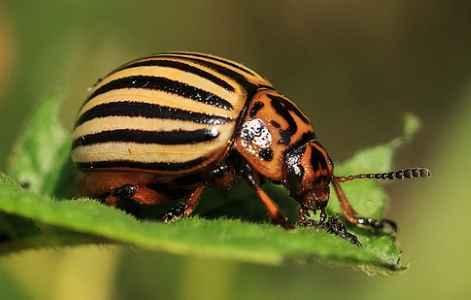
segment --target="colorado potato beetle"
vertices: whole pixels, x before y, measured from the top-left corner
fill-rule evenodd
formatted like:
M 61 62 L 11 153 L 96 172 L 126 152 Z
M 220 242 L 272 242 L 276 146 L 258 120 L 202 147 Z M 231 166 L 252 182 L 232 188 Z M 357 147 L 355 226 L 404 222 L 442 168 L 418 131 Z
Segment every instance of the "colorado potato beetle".
M 191 215 L 204 190 L 208 186 L 230 190 L 237 178 L 244 178 L 253 189 L 273 222 L 287 228 L 298 226 L 311 226 L 322 227 L 353 242 L 358 242 L 336 218 L 327 218 L 325 210 L 332 184 L 340 202 L 343 215 L 348 222 L 361 226 L 381 228 L 388 224 L 395 228 L 395 224 L 388 220 L 378 220 L 359 216 L 351 206 L 340 184 L 355 179 L 392 179 L 430 176 L 429 170 L 422 168 L 406 169 L 387 173 L 334 176 L 334 164 L 327 151 L 317 138 L 308 117 L 291 101 L 276 90 L 268 80 L 254 71 L 238 63 L 212 55 L 188 52 L 174 52 L 155 55 L 131 61 L 119 67 L 98 81 L 80 109 L 73 133 L 72 159 L 82 172 L 81 187 L 83 195 L 104 200 L 106 204 L 115 206 L 124 201 L 134 201 L 146 205 L 156 205 L 185 198 L 183 207 L 167 213 L 162 220 L 170 221 Z M 299 205 L 298 219 L 291 223 L 260 185 L 266 180 L 285 186 Z M 307 216 L 312 212 L 319 212 L 319 221 L 310 221 Z

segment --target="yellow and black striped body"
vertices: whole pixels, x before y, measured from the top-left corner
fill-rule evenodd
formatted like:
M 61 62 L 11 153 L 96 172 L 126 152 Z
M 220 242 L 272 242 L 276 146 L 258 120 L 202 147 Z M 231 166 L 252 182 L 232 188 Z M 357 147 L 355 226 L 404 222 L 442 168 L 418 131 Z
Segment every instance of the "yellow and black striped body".
M 73 134 L 72 160 L 84 171 L 131 171 L 148 172 L 159 175 L 177 177 L 201 171 L 220 161 L 229 151 L 233 141 L 234 134 L 247 109 L 247 103 L 260 87 L 272 87 L 267 80 L 250 69 L 231 61 L 206 54 L 182 52 L 160 54 L 132 61 L 123 65 L 106 76 L 96 84 L 80 110 Z
M 323 228 L 358 245 L 359 241 L 334 219 L 327 221 L 326 208 L 330 195 L 330 183 L 334 186 L 344 217 L 352 224 L 380 229 L 387 225 L 396 228 L 392 221 L 361 217 L 354 210 L 340 186 L 341 182 L 362 178 L 384 178 L 396 173 L 363 174 L 339 177 L 334 176 L 334 164 L 327 151 L 317 140 L 311 122 L 294 103 L 274 89 L 268 81 L 253 71 L 232 61 L 201 53 L 173 52 L 138 59 L 123 65 L 106 76 L 96 84 L 80 110 L 73 134 L 72 159 L 82 171 L 81 191 L 84 196 L 97 198 L 110 205 L 138 214 L 132 204 L 149 206 L 171 202 L 184 197 L 186 202 L 163 215 L 161 219 L 166 222 L 191 215 L 199 201 L 206 186 L 230 189 L 238 176 L 244 178 L 253 189 L 273 222 L 289 229 L 294 227 L 283 214 L 278 206 L 262 188 L 264 179 L 284 185 L 299 204 L 296 226 Z M 427 169 L 415 169 L 414 177 L 430 175 Z M 310 214 L 320 211 L 319 223 L 309 220 Z M 398 178 L 406 171 L 398 171 Z

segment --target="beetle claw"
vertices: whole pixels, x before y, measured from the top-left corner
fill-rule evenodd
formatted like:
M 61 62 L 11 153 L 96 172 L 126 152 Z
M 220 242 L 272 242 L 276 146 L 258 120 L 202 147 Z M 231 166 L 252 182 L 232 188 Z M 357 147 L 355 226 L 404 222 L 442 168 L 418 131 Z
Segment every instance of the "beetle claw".
M 182 217 L 176 214 L 171 213 L 173 212 L 168 212 L 170 213 L 166 213 L 162 218 L 162 221 L 165 223 L 171 223 L 175 222 L 181 218 Z
M 396 233 L 397 231 L 397 226 L 395 222 L 389 219 L 381 219 L 379 220 L 371 218 L 367 218 L 359 217 L 361 218 L 357 218 L 357 224 L 361 226 L 369 227 L 375 230 L 382 230 L 386 228 L 384 227 L 388 227 L 391 229 L 392 233 Z
M 348 241 L 357 246 L 361 246 L 359 239 L 352 233 L 348 232 L 344 224 L 337 218 L 333 216 L 328 218 L 326 214 L 322 209 L 321 211 L 320 217 L 319 221 L 315 221 L 307 218 L 307 215 L 303 215 L 297 222 L 297 226 L 304 227 L 318 228 L 324 230 L 329 233 L 338 236 L 343 239 Z
M 296 223 L 296 226 L 301 227 L 319 227 L 320 225 L 319 223 L 313 220 L 301 220 Z
M 172 223 L 182 218 L 184 214 L 184 205 L 180 205 L 182 204 L 180 203 L 177 205 L 178 206 L 173 208 L 162 216 L 161 219 L 164 223 Z
M 334 217 L 330 217 L 327 221 L 322 224 L 321 223 L 322 228 L 326 230 L 329 233 L 331 233 L 344 239 L 348 241 L 357 246 L 361 246 L 361 244 L 358 238 L 353 234 L 347 231 L 346 227 L 345 226 L 338 218 Z

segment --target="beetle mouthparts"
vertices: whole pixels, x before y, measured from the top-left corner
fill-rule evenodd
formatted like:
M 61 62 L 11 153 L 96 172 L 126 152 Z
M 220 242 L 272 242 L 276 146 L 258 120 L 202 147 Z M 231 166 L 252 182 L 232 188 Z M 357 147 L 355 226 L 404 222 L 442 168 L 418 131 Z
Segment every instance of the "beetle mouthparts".
M 330 194 L 330 191 L 327 185 L 327 188 L 319 188 L 308 192 L 303 195 L 301 204 L 304 206 L 313 210 L 321 209 L 321 210 L 325 208 L 328 202 Z

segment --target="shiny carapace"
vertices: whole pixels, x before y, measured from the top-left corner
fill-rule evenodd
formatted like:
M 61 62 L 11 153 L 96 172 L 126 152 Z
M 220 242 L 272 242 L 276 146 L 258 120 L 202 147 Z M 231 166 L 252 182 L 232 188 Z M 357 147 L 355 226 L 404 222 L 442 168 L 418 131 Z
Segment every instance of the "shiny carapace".
M 383 179 L 428 176 L 428 169 L 407 169 L 390 173 L 368 174 L 340 177 L 334 176 L 334 165 L 327 151 L 317 138 L 312 125 L 307 116 L 291 101 L 275 89 L 267 79 L 239 63 L 207 54 L 184 52 L 165 53 L 134 60 L 119 67 L 97 82 L 79 112 L 73 134 L 72 159 L 82 172 L 81 188 L 84 195 L 101 199 L 109 205 L 117 206 L 130 201 L 146 205 L 154 205 L 184 199 L 184 206 L 166 213 L 162 218 L 167 221 L 191 215 L 206 186 L 230 189 L 237 178 L 243 178 L 252 186 L 272 221 L 286 228 L 298 226 L 324 226 L 330 231 L 356 242 L 356 238 L 346 232 L 343 226 L 331 226 L 325 212 L 331 184 L 337 194 L 345 219 L 352 224 L 381 228 L 386 224 L 395 225 L 390 221 L 359 217 L 349 203 L 339 183 L 358 178 Z M 260 185 L 267 180 L 285 186 L 300 206 L 297 220 L 288 220 Z M 319 212 L 320 218 L 315 222 L 307 217 L 312 212 Z

